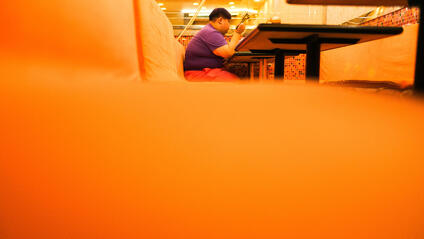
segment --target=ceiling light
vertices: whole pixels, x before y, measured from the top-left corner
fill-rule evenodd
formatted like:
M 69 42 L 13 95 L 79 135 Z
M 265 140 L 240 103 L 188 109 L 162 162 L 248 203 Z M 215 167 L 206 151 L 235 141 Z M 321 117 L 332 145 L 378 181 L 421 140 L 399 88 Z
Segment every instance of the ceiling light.
M 229 2 L 229 5 L 234 5 L 234 2 Z
M 158 6 L 163 6 L 165 4 L 161 3 L 158 3 Z
M 194 3 L 192 4 L 196 6 L 200 4 L 198 2 L 194 2 Z
M 166 10 L 166 8 L 164 7 L 162 8 L 160 9 L 162 10 Z
M 262 0 L 254 0 L 254 2 L 260 2 Z
M 233 9 L 236 7 L 234 6 L 229 7 L 232 9 Z

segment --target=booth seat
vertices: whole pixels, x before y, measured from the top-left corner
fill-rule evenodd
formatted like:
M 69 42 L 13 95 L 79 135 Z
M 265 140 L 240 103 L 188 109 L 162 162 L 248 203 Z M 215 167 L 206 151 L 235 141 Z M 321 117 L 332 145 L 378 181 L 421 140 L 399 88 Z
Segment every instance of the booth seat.
M 413 85 L 414 79 L 418 24 L 404 26 L 404 32 L 400 35 L 351 46 L 322 52 L 321 59 L 320 82 L 327 84 L 349 84 L 358 86 L 362 84 L 364 86 L 368 85 L 385 86 L 402 89 L 408 88 Z

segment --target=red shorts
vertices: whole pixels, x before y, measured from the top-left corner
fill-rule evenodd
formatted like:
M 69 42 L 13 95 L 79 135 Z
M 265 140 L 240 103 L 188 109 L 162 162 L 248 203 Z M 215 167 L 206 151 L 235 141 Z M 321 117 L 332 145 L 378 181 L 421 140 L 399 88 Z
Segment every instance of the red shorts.
M 184 76 L 185 74 L 185 78 L 187 81 L 200 82 L 228 82 L 237 81 L 241 79 L 237 76 L 220 68 L 204 68 L 203 70 L 199 71 L 185 71 Z

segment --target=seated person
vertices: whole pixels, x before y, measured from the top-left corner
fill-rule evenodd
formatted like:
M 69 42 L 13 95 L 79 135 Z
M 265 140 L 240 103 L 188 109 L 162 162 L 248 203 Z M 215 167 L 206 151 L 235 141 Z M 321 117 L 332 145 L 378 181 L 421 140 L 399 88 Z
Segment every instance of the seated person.
M 240 24 L 238 28 L 235 31 L 229 43 L 225 40 L 224 35 L 229 31 L 231 15 L 225 8 L 215 8 L 209 16 L 209 24 L 197 33 L 189 43 L 186 49 L 184 67 L 186 81 L 231 81 L 240 80 L 237 76 L 227 71 L 223 70 L 223 64 L 224 58 L 230 58 L 235 52 L 235 48 L 238 43 L 245 28 L 244 24 Z

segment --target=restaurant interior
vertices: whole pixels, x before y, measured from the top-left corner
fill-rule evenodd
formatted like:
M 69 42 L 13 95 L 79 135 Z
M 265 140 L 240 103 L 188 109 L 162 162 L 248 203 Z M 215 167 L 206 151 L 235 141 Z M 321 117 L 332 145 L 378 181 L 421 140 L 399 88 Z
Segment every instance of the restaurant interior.
M 137 239 L 290 239 L 424 239 L 424 154 L 421 150 L 424 131 L 424 73 L 423 2 L 418 0 L 58 0 L 0 0 L 0 239 Z M 205 28 L 211 26 L 210 13 L 217 8 L 225 8 L 231 15 L 229 30 L 219 35 L 229 48 L 238 33 L 241 38 L 228 57 L 220 57 L 213 48 L 209 50 L 224 66 L 218 70 L 235 77 L 227 81 L 220 75 L 188 79 L 186 64 L 191 47 Z M 197 72 L 214 72 L 205 66 Z M 245 24 L 245 30 L 239 34 L 240 23 Z

